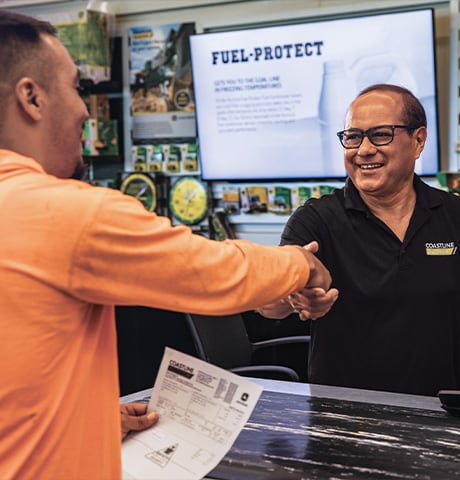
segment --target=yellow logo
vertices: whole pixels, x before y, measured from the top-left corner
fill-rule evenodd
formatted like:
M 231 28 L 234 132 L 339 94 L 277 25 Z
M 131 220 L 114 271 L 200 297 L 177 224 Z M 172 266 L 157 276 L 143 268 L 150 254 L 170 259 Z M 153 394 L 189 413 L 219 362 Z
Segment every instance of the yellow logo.
M 425 244 L 426 252 L 426 256 L 451 256 L 456 254 L 457 248 L 454 242 L 442 242 L 434 243 L 428 242 Z

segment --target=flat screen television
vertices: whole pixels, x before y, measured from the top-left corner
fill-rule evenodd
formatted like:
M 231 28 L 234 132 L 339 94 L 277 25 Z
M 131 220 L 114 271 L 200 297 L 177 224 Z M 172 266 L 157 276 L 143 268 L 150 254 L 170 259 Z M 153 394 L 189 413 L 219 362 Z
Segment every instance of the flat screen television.
M 439 169 L 439 153 L 435 58 L 434 12 L 430 7 L 416 10 L 384 13 L 285 25 L 196 34 L 191 36 L 191 53 L 201 171 L 204 180 L 219 181 L 326 179 L 344 179 L 343 150 L 335 133 L 343 128 L 345 112 L 350 102 L 361 89 L 375 83 L 394 83 L 408 88 L 423 102 L 428 118 L 428 138 L 424 152 L 417 162 L 416 170 L 419 175 L 434 175 Z

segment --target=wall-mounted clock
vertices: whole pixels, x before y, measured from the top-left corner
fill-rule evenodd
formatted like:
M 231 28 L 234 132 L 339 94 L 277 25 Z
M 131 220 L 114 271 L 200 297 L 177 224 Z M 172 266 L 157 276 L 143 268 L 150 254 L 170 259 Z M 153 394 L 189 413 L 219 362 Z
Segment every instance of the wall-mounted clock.
M 206 216 L 208 212 L 208 198 L 206 185 L 197 178 L 188 176 L 186 177 L 180 177 L 172 186 L 170 192 L 169 201 L 170 211 L 174 218 L 180 222 L 187 225 L 193 225 L 202 221 Z
M 121 183 L 120 188 L 121 191 L 126 194 L 134 197 L 141 201 L 141 202 L 148 211 L 154 211 L 157 206 L 157 194 L 155 181 L 148 173 L 130 173 L 125 177 Z

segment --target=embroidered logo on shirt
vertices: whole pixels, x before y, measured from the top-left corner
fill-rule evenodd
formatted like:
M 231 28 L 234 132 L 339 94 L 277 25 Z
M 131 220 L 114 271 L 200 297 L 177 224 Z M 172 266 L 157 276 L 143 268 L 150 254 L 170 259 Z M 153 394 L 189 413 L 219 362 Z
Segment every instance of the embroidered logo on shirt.
M 451 256 L 456 254 L 457 248 L 454 242 L 444 242 L 432 243 L 428 242 L 425 244 L 426 252 L 426 256 Z

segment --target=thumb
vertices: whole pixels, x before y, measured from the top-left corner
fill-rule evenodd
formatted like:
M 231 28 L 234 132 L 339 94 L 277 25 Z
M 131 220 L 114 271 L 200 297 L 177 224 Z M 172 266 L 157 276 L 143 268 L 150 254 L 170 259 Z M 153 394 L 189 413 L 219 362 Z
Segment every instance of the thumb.
M 150 413 L 136 417 L 132 417 L 131 430 L 143 430 L 148 428 L 154 425 L 158 421 L 159 417 L 158 412 L 150 412 Z
M 127 434 L 131 431 L 139 431 L 144 430 L 151 427 L 158 422 L 159 416 L 157 412 L 150 412 L 150 413 L 137 416 L 135 415 L 129 415 L 123 416 L 122 421 L 122 438 L 125 438 Z
M 302 247 L 305 249 L 311 252 L 312 253 L 317 253 L 319 249 L 319 245 L 317 241 L 313 241 Z

